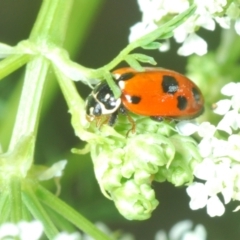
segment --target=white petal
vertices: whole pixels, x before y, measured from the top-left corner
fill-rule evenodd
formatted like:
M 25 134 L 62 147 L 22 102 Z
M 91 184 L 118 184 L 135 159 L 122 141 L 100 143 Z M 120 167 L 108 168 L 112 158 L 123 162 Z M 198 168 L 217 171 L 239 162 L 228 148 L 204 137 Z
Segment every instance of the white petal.
M 205 185 L 201 183 L 194 182 L 189 186 L 188 186 L 186 190 L 188 195 L 189 195 L 191 199 L 189 205 L 192 210 L 197 210 L 197 209 L 205 207 L 207 203 L 208 196 L 206 190 Z
M 237 94 L 235 94 L 234 97 L 233 95 L 231 100 L 232 106 L 232 108 L 237 111 L 239 111 L 240 107 L 240 97 L 239 93 Z
M 224 214 L 225 210 L 225 208 L 223 204 L 219 199 L 217 196 L 214 196 L 210 197 L 207 203 L 207 212 L 209 216 L 213 217 L 218 216 L 222 216 Z
M 236 212 L 240 210 L 240 206 L 238 206 L 232 211 L 235 212 Z
M 211 158 L 205 158 L 202 162 L 197 165 L 196 166 L 194 170 L 194 175 L 198 178 L 203 180 L 207 180 L 213 177 L 215 172 L 215 165 Z
M 233 188 L 229 187 L 225 187 L 227 188 L 224 188 L 221 192 L 223 196 L 224 200 L 225 205 L 226 204 L 230 202 L 233 196 Z
M 213 149 L 212 148 L 212 140 L 208 138 L 203 138 L 199 144 L 198 145 L 199 151 L 201 156 L 203 157 L 207 157 L 211 154 L 212 154 Z
M 231 134 L 233 135 L 229 136 L 228 140 L 229 146 L 229 157 L 230 157 L 239 162 L 240 162 L 240 135 L 235 134 Z
M 223 95 L 229 96 L 233 96 L 236 92 L 237 84 L 233 82 L 231 82 L 222 87 L 221 92 Z
M 191 121 L 180 121 L 180 122 L 176 124 L 176 129 L 180 135 L 187 136 L 189 136 L 196 132 L 198 129 L 198 124 L 195 123 L 197 122 Z
M 221 192 L 222 188 L 222 183 L 221 179 L 217 178 L 213 176 L 211 176 L 213 177 L 209 179 L 205 184 L 205 186 L 208 196 L 214 196 L 218 193 Z
M 185 221 L 181 221 L 174 225 L 171 229 L 169 233 L 169 238 L 172 239 L 181 239 L 183 234 L 191 229 L 193 225 L 192 221 L 188 220 L 183 220 Z
M 237 130 L 240 126 L 240 115 L 237 110 L 232 110 L 226 113 L 226 114 L 220 122 L 218 123 L 217 128 L 217 129 L 222 130 L 230 134 L 232 134 L 232 129 Z
M 193 231 L 187 233 L 183 236 L 182 240 L 206 240 L 207 238 L 207 234 L 206 230 L 203 225 L 199 224 L 198 224 Z
M 4 223 L 4 224 L 0 226 L 0 239 L 2 239 L 7 236 L 17 236 L 19 234 L 19 230 L 17 226 L 18 225 L 16 225 L 12 223 Z
M 197 35 L 193 33 L 194 34 L 189 35 L 186 39 L 183 44 L 178 50 L 178 54 L 184 56 L 188 56 L 194 53 L 195 53 L 200 56 L 201 56 L 207 53 L 207 44 L 205 40 Z
M 200 137 L 205 138 L 209 138 L 213 137 L 213 136 L 216 131 L 216 127 L 208 122 L 203 122 L 199 125 L 198 129 L 198 133 Z
M 40 239 L 41 236 L 43 232 L 43 227 L 42 223 L 38 221 L 26 222 L 23 221 L 19 223 L 18 224 L 20 231 L 20 239 L 23 240 L 27 240 L 31 239 L 32 240 L 36 240 Z
M 214 20 L 213 20 L 211 15 L 207 16 L 206 14 L 204 15 L 200 15 L 198 19 L 197 20 L 196 25 L 201 26 L 206 29 L 211 31 L 215 30 L 215 25 L 216 25 Z
M 230 109 L 232 104 L 231 100 L 227 99 L 223 99 L 225 100 L 221 100 L 216 103 L 216 105 L 217 107 L 213 109 L 213 112 L 220 115 L 225 115 Z
M 218 23 L 221 27 L 225 29 L 229 29 L 230 27 L 231 21 L 230 17 L 226 16 L 228 17 L 216 17 L 215 19 L 217 23 L 218 21 Z
M 240 35 L 240 19 L 237 19 L 234 26 L 235 30 L 238 35 Z
M 61 177 L 62 175 L 62 173 L 67 163 L 67 160 L 62 160 L 60 161 L 55 163 L 49 168 L 40 175 L 39 174 L 38 178 L 40 181 L 47 180 L 48 180 L 55 177 Z
M 168 238 L 166 232 L 162 230 L 161 230 L 157 231 L 157 233 L 155 235 L 155 236 L 154 240 L 168 240 Z
M 231 125 L 232 120 L 235 115 L 233 112 L 234 111 L 229 111 L 222 119 L 218 124 L 217 127 L 217 129 L 227 132 L 229 134 L 233 133 L 232 132 Z
M 149 33 L 155 30 L 158 26 L 154 23 L 138 22 L 130 28 L 129 42 L 132 42 Z
M 171 41 L 167 40 L 163 42 L 161 42 L 161 46 L 159 47 L 159 51 L 164 52 L 168 51 L 170 48 L 170 42 Z
M 215 138 L 213 138 L 212 142 L 213 152 L 213 156 L 216 157 L 227 156 L 229 151 L 229 145 L 228 141 L 223 140 Z
M 64 232 L 60 233 L 56 236 L 55 236 L 53 240 L 81 240 L 82 238 L 80 234 L 80 233 L 77 232 L 73 233 L 69 233 Z

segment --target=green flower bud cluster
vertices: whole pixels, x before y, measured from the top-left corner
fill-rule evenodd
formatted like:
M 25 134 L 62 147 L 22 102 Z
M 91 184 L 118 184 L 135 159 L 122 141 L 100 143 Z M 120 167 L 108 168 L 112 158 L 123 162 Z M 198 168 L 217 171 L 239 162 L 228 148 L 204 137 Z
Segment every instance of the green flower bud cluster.
M 180 186 L 192 182 L 193 178 L 193 169 L 196 163 L 201 160 L 196 143 L 192 138 L 178 135 L 173 127 L 173 123 L 165 122 L 157 122 L 153 121 L 148 118 L 140 118 L 136 120 L 136 131 L 133 135 L 131 132 L 126 136 L 127 125 L 122 124 L 120 119 L 115 129 L 120 129 L 117 134 L 112 134 L 114 129 L 105 125 L 98 132 L 100 138 L 95 138 L 91 144 L 91 154 L 94 165 L 95 174 L 104 195 L 113 200 L 120 213 L 126 218 L 132 220 L 143 220 L 149 218 L 152 212 L 158 205 L 158 201 L 155 197 L 155 193 L 152 187 L 152 181 L 162 182 L 167 180 L 176 186 Z

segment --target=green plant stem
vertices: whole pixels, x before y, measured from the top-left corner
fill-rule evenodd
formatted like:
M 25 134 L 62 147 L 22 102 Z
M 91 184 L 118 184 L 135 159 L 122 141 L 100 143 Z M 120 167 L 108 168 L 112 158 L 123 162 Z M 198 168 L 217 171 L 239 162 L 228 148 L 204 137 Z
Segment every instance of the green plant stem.
M 56 212 L 65 218 L 70 222 L 71 222 L 80 229 L 91 236 L 95 239 L 100 240 L 111 240 L 111 238 L 107 236 L 102 232 L 96 228 L 93 224 L 72 208 L 68 205 L 59 199 L 50 192 L 45 189 L 40 185 L 39 184 L 36 190 L 36 194 L 41 201 L 51 208 Z
M 0 62 L 0 80 L 25 64 L 31 59 L 31 57 L 30 55 L 22 54 L 23 55 L 17 54 L 19 55 L 12 55 L 4 59 Z
M 1 212 L 0 219 L 0 225 L 8 220 L 10 212 L 10 201 L 8 191 L 6 191 L 6 189 L 2 191 L 0 195 L 0 214 Z
M 10 189 L 11 211 L 11 222 L 18 223 L 22 218 L 22 207 L 21 190 L 21 181 L 19 177 L 13 176 L 10 179 Z
M 41 42 L 46 40 L 50 43 L 57 44 L 55 45 L 61 46 L 64 41 L 69 19 L 71 13 L 72 7 L 74 0 L 44 0 L 37 18 L 30 35 L 30 39 L 37 42 Z
M 57 229 L 49 217 L 48 214 L 38 200 L 38 199 L 35 194 L 36 193 L 32 191 L 32 187 L 31 185 L 24 189 L 24 190 L 22 194 L 24 203 L 25 205 L 31 213 L 35 218 L 41 221 L 44 227 L 44 231 L 49 239 L 53 239 L 58 233 L 58 231 Z
M 33 218 L 32 217 L 32 216 L 26 206 L 27 205 L 22 204 L 22 220 L 24 220 L 28 222 L 31 222 Z
M 20 140 L 22 136 L 29 136 L 33 134 L 35 137 L 35 132 L 37 128 L 41 102 L 43 95 L 42 93 L 49 65 L 49 62 L 44 59 L 44 57 L 37 57 L 27 64 L 27 67 L 24 82 L 16 119 L 9 147 L 10 151 L 15 149 L 15 147 Z M 33 152 L 31 153 L 33 157 Z

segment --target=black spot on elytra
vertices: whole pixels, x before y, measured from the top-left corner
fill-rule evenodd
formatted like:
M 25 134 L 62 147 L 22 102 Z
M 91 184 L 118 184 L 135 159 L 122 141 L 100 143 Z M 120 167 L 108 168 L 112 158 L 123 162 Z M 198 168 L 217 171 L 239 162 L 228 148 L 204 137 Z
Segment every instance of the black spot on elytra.
M 126 81 L 134 77 L 136 75 L 132 72 L 128 72 L 123 74 L 116 80 L 119 81 Z
M 131 103 L 133 104 L 137 104 L 141 101 L 141 97 L 137 96 L 131 96 Z
M 177 99 L 178 103 L 177 104 L 177 108 L 180 110 L 184 110 L 187 106 L 187 102 L 188 104 L 187 98 L 184 96 L 178 96 Z
M 165 74 L 162 78 L 162 88 L 164 93 L 174 94 L 175 93 L 178 91 L 178 86 L 179 88 L 177 80 L 172 76 L 166 75 Z
M 199 102 L 200 100 L 200 94 L 199 90 L 194 87 L 193 86 L 192 91 L 193 95 L 196 102 Z

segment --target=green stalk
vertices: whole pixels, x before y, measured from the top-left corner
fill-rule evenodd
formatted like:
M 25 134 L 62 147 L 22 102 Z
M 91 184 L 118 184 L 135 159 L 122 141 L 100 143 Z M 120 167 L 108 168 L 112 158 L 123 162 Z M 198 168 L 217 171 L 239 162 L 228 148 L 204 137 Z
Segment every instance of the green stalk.
M 13 72 L 17 69 L 24 65 L 25 64 L 30 60 L 31 56 L 29 55 L 23 55 L 17 54 L 19 55 L 12 55 L 4 59 L 0 62 L 0 80 L 4 78 L 6 76 Z
M 43 207 L 36 197 L 35 192 L 32 191 L 31 184 L 28 188 L 23 191 L 23 195 L 22 193 L 24 203 L 28 209 L 34 217 L 35 218 L 41 221 L 44 227 L 44 231 L 47 236 L 49 239 L 53 239 L 58 233 L 58 231 L 57 229 L 49 217 L 48 214 Z
M 36 131 L 38 124 L 39 115 L 42 97 L 43 97 L 43 89 L 49 65 L 49 62 L 44 59 L 44 57 L 37 57 L 27 64 L 27 67 L 24 82 L 16 119 L 9 147 L 9 150 L 12 151 L 14 150 L 17 144 L 23 136 L 28 136 L 33 135 L 35 138 Z M 32 157 L 34 152 L 30 153 Z
M 111 240 L 111 238 L 96 228 L 93 224 L 72 208 L 68 205 L 59 199 L 50 192 L 45 189 L 40 185 L 38 185 L 38 187 L 36 191 L 36 194 L 40 200 L 55 211 L 84 232 L 88 234 L 94 238 L 92 239 L 103 240 Z
M 67 28 L 74 0 L 44 0 L 39 13 L 35 24 L 34 25 L 30 35 L 30 40 L 36 41 L 38 42 L 43 40 L 49 43 L 52 43 L 61 46 L 64 41 Z
M 0 214 L 1 212 L 0 219 L 0 225 L 5 222 L 9 220 L 10 208 L 10 201 L 8 191 L 6 191 L 6 189 L 2 191 L 0 195 Z
M 10 192 L 11 208 L 11 222 L 16 223 L 18 223 L 22 218 L 22 207 L 21 190 L 21 181 L 19 177 L 13 176 L 10 179 L 10 188 L 11 194 Z

